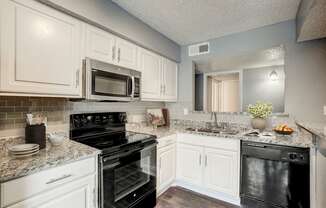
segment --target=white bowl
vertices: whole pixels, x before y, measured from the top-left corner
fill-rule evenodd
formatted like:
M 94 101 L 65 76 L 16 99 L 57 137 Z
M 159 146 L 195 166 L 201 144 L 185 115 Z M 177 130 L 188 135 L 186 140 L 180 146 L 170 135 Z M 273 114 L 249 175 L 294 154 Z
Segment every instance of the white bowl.
M 50 133 L 52 134 L 49 134 L 48 138 L 50 142 L 53 146 L 58 146 L 62 145 L 66 137 L 65 135 L 54 133 Z

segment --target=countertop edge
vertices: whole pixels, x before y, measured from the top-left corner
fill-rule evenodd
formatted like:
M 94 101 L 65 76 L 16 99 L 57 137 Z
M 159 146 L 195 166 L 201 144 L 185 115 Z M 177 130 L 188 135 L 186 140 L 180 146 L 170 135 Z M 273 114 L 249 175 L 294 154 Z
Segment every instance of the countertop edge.
M 39 172 L 52 169 L 58 167 L 66 165 L 83 160 L 93 157 L 96 157 L 99 153 L 100 155 L 100 151 L 99 151 L 91 154 L 79 157 L 80 158 L 64 161 L 63 161 L 52 166 L 46 167 L 41 167 L 33 171 L 29 172 L 26 174 L 22 174 L 18 176 L 8 177 L 9 178 L 2 180 L 1 178 L 0 180 L 0 184 L 1 184 L 14 180 L 25 177 L 31 175 L 32 175 Z

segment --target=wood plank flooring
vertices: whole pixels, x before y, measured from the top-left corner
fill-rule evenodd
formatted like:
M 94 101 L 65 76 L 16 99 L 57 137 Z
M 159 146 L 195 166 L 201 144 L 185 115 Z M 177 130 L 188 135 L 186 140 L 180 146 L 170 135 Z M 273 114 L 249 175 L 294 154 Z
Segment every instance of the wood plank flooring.
M 205 196 L 201 195 L 185 189 L 178 187 L 171 187 L 164 193 L 158 198 L 157 204 L 156 208 L 238 208 L 240 207 L 224 202 Z

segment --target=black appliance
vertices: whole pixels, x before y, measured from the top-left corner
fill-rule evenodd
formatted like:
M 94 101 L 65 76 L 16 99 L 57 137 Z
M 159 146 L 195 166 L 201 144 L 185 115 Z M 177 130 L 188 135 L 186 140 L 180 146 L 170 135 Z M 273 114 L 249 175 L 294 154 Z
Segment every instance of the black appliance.
M 310 203 L 309 150 L 308 148 L 299 148 L 251 142 L 242 142 L 241 149 L 241 203 L 243 208 L 310 208 Z
M 156 204 L 156 147 L 157 143 L 156 136 L 126 131 L 125 125 L 126 121 L 126 113 L 118 112 L 112 113 L 74 114 L 70 116 L 70 135 L 73 140 L 101 150 L 99 157 L 99 200 L 101 208 L 153 208 Z

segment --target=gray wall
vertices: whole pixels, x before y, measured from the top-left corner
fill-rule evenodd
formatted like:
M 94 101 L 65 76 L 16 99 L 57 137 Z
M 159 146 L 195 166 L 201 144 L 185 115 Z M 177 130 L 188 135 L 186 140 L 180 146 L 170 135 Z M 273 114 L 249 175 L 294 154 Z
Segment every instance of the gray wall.
M 243 89 L 242 87 L 243 94 L 243 109 L 245 112 L 249 104 L 253 104 L 259 101 L 271 103 L 273 106 L 273 112 L 278 113 L 284 113 L 284 93 L 285 85 L 284 66 L 273 66 L 271 67 L 266 67 L 250 69 L 243 69 Z M 270 80 L 269 74 L 274 70 L 279 76 L 277 80 Z
M 128 13 L 110 0 L 39 0 L 39 1 L 44 3 L 51 4 L 59 9 L 61 7 L 71 12 L 89 20 L 97 23 L 103 26 L 108 29 L 113 31 L 134 41 L 138 44 L 145 47 L 155 51 L 173 60 L 180 61 L 180 46 L 160 33 L 150 27 L 146 24 L 141 21 Z
M 283 44 L 285 49 L 285 71 L 286 75 L 285 98 L 285 111 L 297 119 L 316 122 L 325 122 L 326 118 L 323 114 L 323 107 L 326 103 L 326 39 L 311 41 L 300 43 L 296 43 L 296 26 L 293 20 L 253 30 L 223 37 L 216 39 L 210 41 L 211 50 L 210 54 L 192 58 L 187 56 L 187 46 L 181 48 L 181 61 L 179 73 L 179 99 L 177 104 L 168 104 L 171 110 L 171 117 L 176 118 L 183 116 L 181 108 L 186 107 L 192 109 L 194 96 L 190 89 L 193 88 L 193 70 L 192 63 L 195 59 L 213 56 L 228 57 L 226 56 L 241 54 L 270 48 Z

